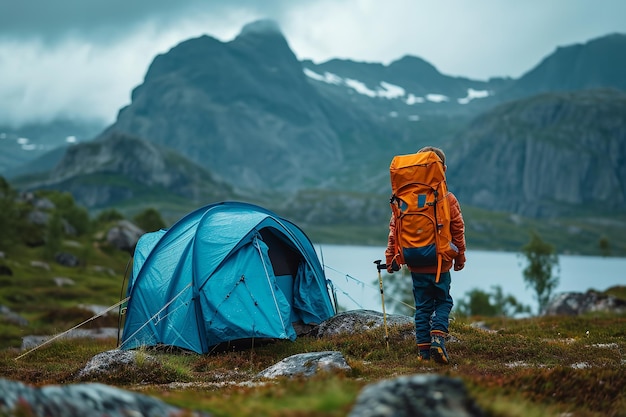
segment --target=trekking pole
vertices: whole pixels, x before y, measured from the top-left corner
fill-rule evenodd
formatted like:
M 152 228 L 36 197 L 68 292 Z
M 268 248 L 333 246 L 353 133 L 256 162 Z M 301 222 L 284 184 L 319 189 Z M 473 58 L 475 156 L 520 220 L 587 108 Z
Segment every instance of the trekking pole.
M 385 338 L 387 350 L 389 351 L 389 340 L 387 324 L 384 298 L 383 279 L 382 281 L 381 269 L 387 269 L 387 264 L 381 264 L 381 260 L 374 261 L 377 267 L 379 284 L 382 304 L 383 316 L 385 331 Z

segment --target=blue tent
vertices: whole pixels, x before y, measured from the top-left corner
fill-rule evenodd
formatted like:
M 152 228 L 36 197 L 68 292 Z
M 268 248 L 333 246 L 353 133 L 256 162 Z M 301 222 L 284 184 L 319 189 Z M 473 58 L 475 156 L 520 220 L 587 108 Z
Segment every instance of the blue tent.
M 324 273 L 311 242 L 300 228 L 294 224 L 261 207 L 241 202 L 223 202 L 204 207 L 187 215 L 169 229 L 145 234 L 139 240 L 136 247 L 128 290 L 129 298 L 120 348 L 130 349 L 142 346 L 169 345 L 201 353 L 220 343 L 242 339 L 259 338 L 296 339 L 293 323 L 318 324 L 335 314 Z

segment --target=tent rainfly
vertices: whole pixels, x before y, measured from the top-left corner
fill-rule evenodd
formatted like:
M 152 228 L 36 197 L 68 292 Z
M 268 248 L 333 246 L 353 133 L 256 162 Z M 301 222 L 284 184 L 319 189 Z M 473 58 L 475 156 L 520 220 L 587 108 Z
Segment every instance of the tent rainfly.
M 301 229 L 294 224 L 261 207 L 241 202 L 223 202 L 206 206 L 187 215 L 169 229 L 145 234 L 139 240 L 136 246 L 128 289 L 129 298 L 120 349 L 131 349 L 143 346 L 168 345 L 206 354 L 211 347 L 227 341 L 256 338 L 296 339 L 293 323 L 318 324 L 335 314 L 324 272 L 311 242 Z

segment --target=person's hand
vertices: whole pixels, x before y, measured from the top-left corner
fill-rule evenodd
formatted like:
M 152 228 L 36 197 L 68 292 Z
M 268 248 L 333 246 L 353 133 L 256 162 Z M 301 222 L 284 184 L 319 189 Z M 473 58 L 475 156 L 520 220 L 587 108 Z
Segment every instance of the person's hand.
M 392 274 L 394 271 L 392 267 L 393 257 L 389 256 L 386 256 L 386 271 L 390 274 Z
M 391 261 L 390 263 L 387 263 L 387 270 L 391 275 L 391 273 L 399 271 L 401 269 L 395 258 L 395 256 Z
M 459 271 L 463 269 L 465 265 L 466 259 L 464 254 L 459 254 L 454 260 L 454 271 Z

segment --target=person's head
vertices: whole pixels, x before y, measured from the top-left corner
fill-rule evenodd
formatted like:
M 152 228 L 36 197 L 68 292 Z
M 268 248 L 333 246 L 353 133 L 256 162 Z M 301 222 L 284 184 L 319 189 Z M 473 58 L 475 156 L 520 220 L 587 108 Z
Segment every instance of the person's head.
M 418 153 L 431 151 L 435 153 L 441 160 L 445 168 L 446 164 L 446 158 L 444 153 L 440 148 L 429 146 L 428 146 L 421 148 L 418 152 Z

